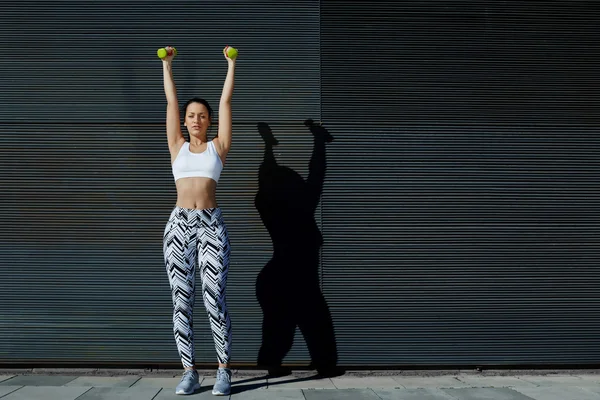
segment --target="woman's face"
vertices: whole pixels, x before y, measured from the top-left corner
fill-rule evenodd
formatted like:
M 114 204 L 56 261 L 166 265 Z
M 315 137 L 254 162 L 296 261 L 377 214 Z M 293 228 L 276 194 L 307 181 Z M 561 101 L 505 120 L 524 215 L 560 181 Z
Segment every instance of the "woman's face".
M 191 136 L 197 136 L 204 137 L 210 125 L 210 121 L 209 112 L 205 105 L 199 103 L 193 102 L 188 105 L 184 121 L 184 125 L 188 131 Z

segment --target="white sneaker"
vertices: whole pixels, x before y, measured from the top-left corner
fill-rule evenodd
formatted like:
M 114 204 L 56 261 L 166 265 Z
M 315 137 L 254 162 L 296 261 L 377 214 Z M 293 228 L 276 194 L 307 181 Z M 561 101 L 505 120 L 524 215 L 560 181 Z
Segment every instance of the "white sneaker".
M 217 372 L 217 376 L 215 384 L 213 388 L 212 394 L 219 396 L 225 395 L 229 395 L 231 390 L 231 376 L 232 374 L 230 369 L 226 368 L 219 368 Z
M 175 393 L 178 395 L 184 395 L 193 394 L 196 390 L 200 389 L 201 386 L 199 382 L 199 376 L 196 370 L 186 370 L 184 373 L 182 378 L 176 389 Z

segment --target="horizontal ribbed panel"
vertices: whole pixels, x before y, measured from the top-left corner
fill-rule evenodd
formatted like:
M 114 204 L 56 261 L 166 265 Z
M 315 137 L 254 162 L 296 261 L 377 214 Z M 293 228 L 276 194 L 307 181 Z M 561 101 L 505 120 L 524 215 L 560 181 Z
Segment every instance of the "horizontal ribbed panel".
M 255 279 L 272 257 L 273 245 L 254 205 L 264 147 L 255 124 L 266 120 L 281 143 L 273 151 L 278 162 L 308 179 L 313 140 L 302 122 L 308 117 L 323 121 L 336 140 L 327 146 L 327 171 L 324 196 L 314 215 L 324 237 L 321 269 L 323 289 L 333 317 L 341 365 L 436 365 L 596 363 L 598 358 L 598 275 L 599 175 L 596 74 L 599 13 L 590 2 L 484 1 L 338 1 L 193 3 L 178 1 L 79 2 L 74 1 L 10 1 L 0 4 L 0 37 L 12 44 L 11 57 L 0 60 L 2 92 L 0 96 L 0 155 L 2 162 L 0 208 L 0 290 L 0 363 L 27 362 L 179 364 L 171 329 L 171 302 L 162 260 L 162 231 L 176 198 L 164 133 L 164 101 L 161 66 L 155 48 L 171 43 L 180 50 L 174 71 L 181 101 L 197 95 L 207 98 L 216 110 L 227 66 L 220 52 L 226 43 L 240 49 L 234 100 L 234 146 L 220 182 L 218 198 L 230 231 L 233 254 L 227 294 L 234 328 L 234 362 L 254 364 L 261 344 L 262 312 L 256 299 Z M 197 362 L 214 363 L 214 348 L 200 300 L 196 303 Z M 301 208 L 299 188 L 285 183 L 266 197 Z M 305 363 L 310 359 L 300 333 L 285 362 Z M 285 273 L 277 288 L 302 282 Z M 281 235 L 303 237 L 292 222 Z
M 597 359 L 600 302 L 596 293 L 600 290 L 599 257 L 600 190 L 597 183 L 600 175 L 600 160 L 597 154 L 600 138 L 595 130 L 563 127 L 550 132 L 545 128 L 517 128 L 437 126 L 428 129 L 375 127 L 366 130 L 342 124 L 328 127 L 339 141 L 329 151 L 328 177 L 323 198 L 323 219 L 325 238 L 323 287 L 334 317 L 341 362 L 349 364 L 400 365 L 433 365 L 594 363 Z M 368 143 L 368 154 L 354 143 Z
M 76 1 L 4 1 L 0 3 L 0 38 L 10 45 L 10 57 L 3 57 L 0 61 L 2 95 L 0 99 L 0 122 L 78 122 L 163 123 L 165 106 L 162 79 L 162 64 L 155 54 L 159 47 L 170 45 L 177 47 L 179 53 L 174 62 L 174 74 L 181 102 L 196 96 L 205 97 L 216 111 L 228 65 L 221 52 L 225 45 L 235 46 L 240 52 L 236 73 L 236 87 L 233 105 L 235 120 L 251 123 L 263 118 L 273 121 L 301 121 L 309 116 L 318 120 L 320 108 L 319 93 L 319 2 L 314 0 L 295 1 L 293 6 L 273 1 L 256 1 L 198 2 L 162 1 L 104 1 L 83 3 Z
M 170 292 L 162 258 L 162 233 L 176 198 L 163 126 L 101 126 L 75 127 L 65 124 L 43 127 L 0 127 L 0 156 L 3 161 L 2 190 L 0 194 L 0 220 L 4 228 L 0 232 L 0 363 L 38 361 L 100 363 L 179 363 L 172 333 Z M 261 344 L 262 312 L 256 298 L 255 280 L 272 256 L 273 245 L 254 204 L 258 189 L 259 169 L 264 157 L 264 145 L 256 125 L 234 124 L 234 145 L 219 183 L 218 200 L 230 233 L 232 254 L 228 285 L 228 302 L 235 333 L 233 359 L 235 363 L 254 364 Z M 300 124 L 269 124 L 280 144 L 274 148 L 278 165 L 294 170 L 303 179 L 307 179 L 313 143 L 311 132 Z M 195 318 L 197 362 L 214 363 L 215 351 L 201 297 L 197 296 Z M 309 359 L 303 340 L 297 340 L 286 361 L 307 363 Z
M 232 261 L 227 291 L 235 338 L 233 362 L 254 364 L 261 342 L 261 312 L 255 293 L 256 276 L 272 256 L 272 243 L 254 205 L 263 146 L 256 123 L 268 121 L 280 141 L 278 160 L 306 176 L 312 138 L 302 123 L 306 117 L 320 120 L 319 31 L 319 1 L 299 1 L 290 6 L 271 1 L 215 3 L 159 0 L 155 1 L 103 1 L 84 4 L 77 1 L 6 1 L 0 4 L 0 35 L 10 46 L 10 57 L 1 59 L 0 132 L 0 155 L 3 161 L 0 221 L 6 228 L 1 232 L 0 307 L 0 362 L 52 361 L 93 363 L 179 363 L 171 329 L 171 300 L 162 259 L 162 232 L 176 198 L 164 131 L 165 107 L 161 63 L 155 54 L 158 47 L 174 44 L 180 52 L 173 65 L 180 103 L 196 95 L 208 99 L 216 112 L 227 68 L 221 49 L 228 44 L 240 49 L 233 103 L 234 136 L 233 148 L 221 178 L 218 196 L 232 239 Z M 200 296 L 196 312 L 197 361 L 214 363 L 215 352 Z M 289 352 L 291 362 L 306 362 L 308 357 L 301 341 Z M 216 134 L 218 115 L 209 137 Z
M 474 1 L 452 0 L 410 1 L 357 1 L 325 0 L 322 9 L 322 39 L 323 111 L 328 119 L 394 125 L 410 122 L 422 124 L 456 122 L 467 124 L 475 122 L 530 123 L 572 123 L 597 125 L 597 110 L 600 106 L 600 94 L 598 90 L 597 55 L 600 51 L 599 13 L 594 2 L 552 1 Z
M 600 159 L 599 155 L 597 70 L 600 10 L 589 2 L 481 1 L 454 1 L 350 2 L 327 0 L 322 5 L 322 81 L 323 123 L 337 139 L 328 149 L 328 171 L 323 198 L 323 288 L 333 316 L 342 365 L 411 365 L 593 364 L 599 359 L 599 291 Z

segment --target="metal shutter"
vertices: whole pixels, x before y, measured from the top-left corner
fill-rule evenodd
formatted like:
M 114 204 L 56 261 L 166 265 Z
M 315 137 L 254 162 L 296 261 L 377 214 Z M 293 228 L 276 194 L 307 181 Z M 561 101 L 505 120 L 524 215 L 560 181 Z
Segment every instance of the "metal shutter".
M 176 198 L 164 130 L 165 108 L 161 64 L 155 49 L 170 43 L 180 50 L 173 67 L 181 104 L 193 95 L 207 98 L 216 112 L 227 65 L 220 51 L 227 43 L 240 49 L 233 106 L 234 143 L 219 185 L 218 197 L 232 240 L 232 259 L 227 294 L 234 331 L 232 361 L 237 365 L 254 365 L 261 340 L 261 311 L 255 296 L 255 279 L 272 255 L 271 241 L 253 205 L 264 146 L 256 127 L 260 121 L 269 124 L 280 143 L 275 152 L 279 162 L 306 177 L 313 140 L 303 121 L 307 118 L 320 119 L 319 1 L 296 1 L 292 6 L 273 1 L 189 2 L 190 1 L 46 1 L 4 1 L 0 6 L 0 39 L 11 46 L 0 60 L 2 93 L 0 97 L 0 155 L 2 162 L 0 201 L 0 363 L 14 365 L 180 365 L 172 333 L 170 293 L 162 259 L 162 232 Z M 195 318 L 197 362 L 213 365 L 217 359 L 201 297 L 197 296 Z M 286 360 L 305 364 L 308 358 L 303 342 L 299 339 Z
M 322 5 L 322 118 L 336 140 L 328 149 L 328 172 L 323 199 L 323 287 L 334 317 L 341 364 L 350 365 L 432 366 L 594 364 L 600 356 L 598 333 L 600 326 L 600 277 L 598 273 L 600 176 L 598 113 L 600 109 L 597 63 L 600 46 L 600 10 L 593 2 L 543 1 L 326 1 Z
M 477 1 L 344 2 L 330 0 L 287 3 L 237 1 L 201 4 L 177 1 L 75 2 L 6 1 L 0 5 L 0 36 L 13 47 L 2 60 L 0 107 L 1 206 L 0 279 L 0 364 L 178 365 L 170 321 L 170 298 L 162 264 L 161 235 L 175 196 L 164 139 L 164 98 L 156 47 L 173 43 L 181 51 L 174 70 L 181 100 L 201 94 L 216 107 L 226 69 L 220 49 L 227 43 L 241 48 L 234 101 L 235 146 L 220 183 L 219 200 L 229 226 L 234 249 L 228 294 L 235 332 L 233 357 L 237 365 L 254 364 L 260 343 L 261 311 L 255 299 L 255 278 L 272 255 L 271 241 L 253 205 L 263 148 L 256 123 L 268 122 L 281 144 L 274 151 L 279 162 L 306 177 L 313 140 L 302 122 L 308 117 L 323 121 L 336 140 L 327 146 L 327 173 L 321 209 L 314 213 L 326 239 L 322 255 L 323 288 L 333 316 L 341 365 L 428 365 L 587 364 L 597 360 L 597 299 L 598 158 L 596 64 L 598 12 L 591 2 Z M 214 349 L 199 301 L 196 314 L 197 361 L 214 364 Z M 309 359 L 299 335 L 287 363 L 304 363 Z

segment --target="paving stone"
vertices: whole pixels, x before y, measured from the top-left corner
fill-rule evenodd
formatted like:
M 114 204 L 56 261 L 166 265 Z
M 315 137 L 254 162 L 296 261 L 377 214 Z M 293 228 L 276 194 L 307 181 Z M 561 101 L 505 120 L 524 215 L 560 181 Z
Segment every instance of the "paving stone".
M 586 389 L 575 387 L 563 387 L 557 385 L 553 386 L 548 386 L 529 388 L 519 388 L 518 391 L 536 400 L 600 400 L 600 394 L 598 394 Z
M 89 387 L 65 387 L 63 386 L 59 387 L 55 386 L 49 387 L 26 386 L 3 397 L 2 400 L 74 400 L 90 389 Z
M 134 376 L 112 377 L 103 377 L 84 376 L 76 378 L 72 381 L 67 383 L 65 386 L 76 386 L 99 387 L 131 387 L 134 383 L 140 379 L 140 377 Z
M 330 378 L 321 379 L 305 378 L 283 377 L 277 378 L 267 378 L 268 388 L 287 389 L 336 389 L 336 388 Z
M 252 390 L 262 390 L 267 389 L 268 385 L 267 379 L 264 377 L 238 377 L 233 374 L 232 381 L 232 394 Z M 201 382 L 202 386 L 206 386 L 212 390 L 216 380 L 216 376 L 201 376 Z
M 527 375 L 522 375 L 518 376 L 519 379 L 528 382 L 532 383 L 537 386 L 544 386 L 567 385 L 584 385 L 592 383 L 592 382 L 584 380 L 577 376 L 569 375 L 558 375 L 545 375 L 541 376 Z
M 369 389 L 338 389 L 336 390 L 324 389 L 322 390 L 303 390 L 303 393 L 306 400 L 380 400 L 373 390 Z
M 591 386 L 587 386 L 581 387 L 585 390 L 596 394 L 600 394 L 600 385 L 595 385 L 593 386 L 589 385 Z
M 524 386 L 529 387 L 536 387 L 536 384 L 523 380 L 521 380 L 515 377 L 507 376 L 488 376 L 466 375 L 461 375 L 457 378 L 462 381 L 471 387 L 520 387 Z
M 506 388 L 449 388 L 445 389 L 440 389 L 444 392 L 459 400 L 532 400 L 532 398 L 512 389 Z
M 205 400 L 212 399 L 210 400 L 221 399 L 226 399 L 229 397 L 219 397 L 212 395 L 212 388 L 202 387 L 200 390 L 193 394 L 184 396 L 175 394 L 175 387 L 171 388 L 162 388 L 158 394 L 153 400 L 182 400 L 183 397 L 187 400 Z
M 10 379 L 0 382 L 0 386 L 4 385 L 17 386 L 63 386 L 79 377 L 75 376 L 49 375 L 22 375 L 20 376 L 16 376 Z
M 181 382 L 181 377 L 166 378 L 160 377 L 143 377 L 133 384 L 132 387 L 138 387 L 161 388 L 172 388 L 174 392 L 176 386 Z M 202 377 L 200 377 L 200 382 L 202 385 Z
M 24 386 L 11 386 L 5 385 L 7 386 L 0 386 L 0 397 L 6 395 L 19 389 L 23 387 Z
M 392 378 L 406 389 L 429 388 L 433 387 L 444 388 L 469 387 L 469 385 L 461 381 L 455 376 L 447 376 L 425 377 L 408 376 L 406 377 L 399 376 Z
M 81 396 L 76 399 L 79 400 L 152 400 L 161 389 L 159 388 L 134 388 L 112 387 L 96 387 L 86 392 Z
M 600 375 L 598 374 L 576 374 L 574 376 L 583 380 L 588 381 L 599 383 L 600 383 Z
M 236 392 L 233 389 L 232 392 L 231 399 L 236 400 L 305 400 L 305 397 L 301 389 L 269 389 L 265 390 L 260 390 Z
M 374 389 L 374 391 L 381 400 L 457 400 L 452 398 L 447 394 L 436 388 L 429 388 L 427 389 L 398 389 L 394 390 L 384 389 Z
M 359 378 L 353 377 L 341 377 L 337 378 L 330 378 L 336 388 L 341 389 L 364 388 L 403 388 L 400 384 L 391 377 L 363 377 Z

